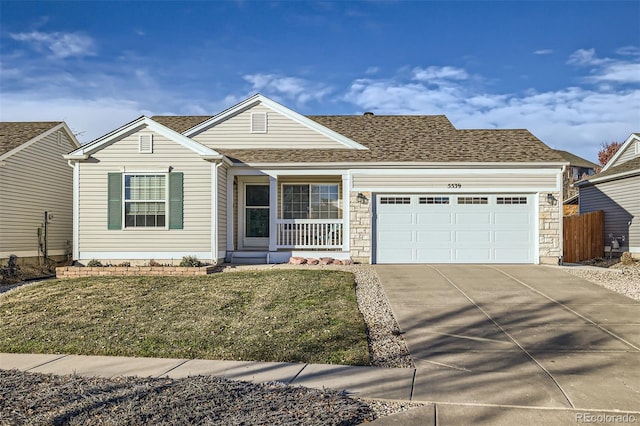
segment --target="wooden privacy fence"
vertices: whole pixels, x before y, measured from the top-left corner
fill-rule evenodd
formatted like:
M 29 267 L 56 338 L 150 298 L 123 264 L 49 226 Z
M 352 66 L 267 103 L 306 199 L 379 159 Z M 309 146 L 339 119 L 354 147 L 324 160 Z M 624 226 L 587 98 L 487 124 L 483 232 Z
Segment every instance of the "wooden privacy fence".
M 568 216 L 563 217 L 563 262 L 572 263 L 604 256 L 604 211 L 596 211 L 580 215 Z

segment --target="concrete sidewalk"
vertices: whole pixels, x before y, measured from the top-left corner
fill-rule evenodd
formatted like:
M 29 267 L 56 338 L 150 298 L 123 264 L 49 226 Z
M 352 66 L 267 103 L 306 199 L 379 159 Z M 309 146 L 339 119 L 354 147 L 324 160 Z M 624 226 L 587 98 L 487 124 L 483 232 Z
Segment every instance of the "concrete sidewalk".
M 437 402 L 416 398 L 418 388 L 442 386 L 436 377 L 432 377 L 425 371 L 410 369 L 311 364 L 149 358 L 40 354 L 22 354 L 0 353 L 0 369 L 15 369 L 23 371 L 63 375 L 72 374 L 83 376 L 111 377 L 124 376 L 181 378 L 198 375 L 209 375 L 231 379 L 260 383 L 276 381 L 296 386 L 344 391 L 351 396 L 360 398 L 422 402 L 428 405 L 378 419 L 373 424 L 380 425 L 466 424 L 487 425 L 539 424 L 574 424 L 580 420 L 604 419 L 609 422 L 626 418 L 628 422 L 640 422 L 640 411 L 623 412 L 612 410 L 603 411 L 562 407 L 542 407 L 506 406 L 485 404 Z M 502 392 L 513 392 L 512 388 L 503 385 Z M 417 374 L 423 376 L 422 384 L 416 381 Z

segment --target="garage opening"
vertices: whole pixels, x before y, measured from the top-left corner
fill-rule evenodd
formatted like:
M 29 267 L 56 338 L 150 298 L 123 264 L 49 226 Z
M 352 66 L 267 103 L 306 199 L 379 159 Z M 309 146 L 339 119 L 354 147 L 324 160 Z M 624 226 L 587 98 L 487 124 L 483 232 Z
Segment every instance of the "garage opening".
M 375 209 L 375 263 L 535 263 L 535 194 L 379 194 L 376 198 Z

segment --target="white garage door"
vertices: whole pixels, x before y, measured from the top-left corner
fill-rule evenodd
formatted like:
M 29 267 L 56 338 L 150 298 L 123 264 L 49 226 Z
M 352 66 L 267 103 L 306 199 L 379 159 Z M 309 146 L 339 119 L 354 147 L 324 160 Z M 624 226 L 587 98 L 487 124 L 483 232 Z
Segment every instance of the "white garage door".
M 535 198 L 534 194 L 512 195 L 494 195 L 475 194 L 463 195 L 395 194 L 381 194 L 376 197 L 376 263 L 534 263 L 535 245 Z

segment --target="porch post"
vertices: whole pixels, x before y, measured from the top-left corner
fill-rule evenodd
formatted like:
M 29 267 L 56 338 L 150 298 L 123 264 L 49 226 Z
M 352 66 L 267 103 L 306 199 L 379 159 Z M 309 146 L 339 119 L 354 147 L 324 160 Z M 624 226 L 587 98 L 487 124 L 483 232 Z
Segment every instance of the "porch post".
M 269 251 L 271 252 L 276 251 L 277 247 L 276 246 L 277 242 L 276 238 L 277 228 L 276 224 L 277 216 L 277 176 L 270 175 L 269 178 Z
M 345 253 L 350 251 L 350 204 L 351 182 L 351 177 L 349 172 L 347 172 L 342 175 L 342 186 L 343 208 L 343 240 L 342 249 Z

